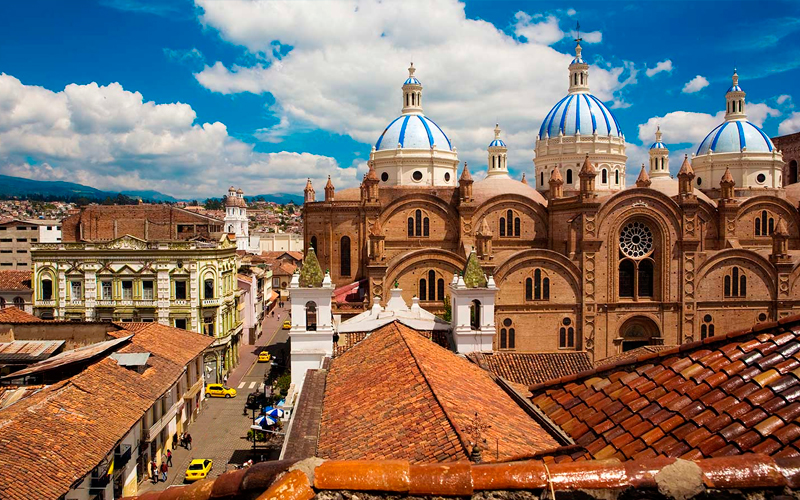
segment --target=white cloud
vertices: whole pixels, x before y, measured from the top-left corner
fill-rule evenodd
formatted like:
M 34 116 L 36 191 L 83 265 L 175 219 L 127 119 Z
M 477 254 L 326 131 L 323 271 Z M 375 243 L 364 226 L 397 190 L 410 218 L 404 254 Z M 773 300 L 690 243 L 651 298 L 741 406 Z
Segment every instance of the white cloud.
M 781 112 L 771 107 L 764 103 L 747 103 L 745 109 L 748 120 L 760 127 L 762 127 L 765 120 L 769 117 L 777 117 L 781 115 Z
M 515 16 L 516 21 L 515 28 L 515 34 L 525 38 L 530 42 L 547 45 L 551 45 L 561 40 L 566 34 L 560 29 L 558 19 L 553 14 L 546 17 L 540 16 L 533 18 L 523 11 L 519 11 Z
M 682 90 L 683 93 L 695 93 L 701 90 L 709 85 L 708 81 L 704 76 L 698 75 L 685 84 Z
M 786 94 L 784 94 L 777 97 L 776 101 L 778 105 L 781 105 L 788 101 L 791 101 L 791 96 Z
M 187 103 L 157 104 L 145 101 L 140 93 L 126 91 L 116 82 L 103 87 L 94 83 L 83 85 L 71 84 L 58 93 L 41 87 L 25 85 L 13 76 L 0 73 L 0 173 L 35 179 L 66 180 L 85 184 L 102 189 L 152 189 L 180 197 L 193 198 L 222 195 L 226 187 L 232 184 L 243 187 L 250 194 L 277 192 L 302 192 L 306 176 L 322 186 L 329 172 L 337 188 L 357 186 L 356 168 L 340 168 L 332 158 L 308 153 L 287 152 L 259 153 L 250 145 L 229 136 L 225 125 L 220 122 L 197 124 L 195 111 Z
M 778 130 L 780 135 L 786 135 L 798 132 L 800 132 L 800 112 L 793 112 L 787 119 L 780 123 Z
M 671 73 L 673 69 L 673 65 L 671 60 L 668 59 L 657 63 L 655 67 L 646 69 L 646 76 L 651 78 L 657 74 L 663 72 Z
M 495 122 L 499 122 L 510 145 L 510 166 L 531 171 L 535 136 L 541 121 L 553 105 L 566 94 L 568 85 L 566 69 L 574 56 L 552 49 L 548 43 L 564 36 L 548 15 L 517 14 L 516 21 L 539 31 L 528 34 L 541 42 L 524 41 L 507 34 L 487 21 L 467 19 L 463 5 L 455 0 L 387 2 L 346 0 L 309 2 L 229 1 L 196 0 L 203 24 L 218 31 L 223 39 L 257 54 L 270 52 L 275 40 L 293 49 L 276 61 L 228 67 L 217 61 L 195 75 L 201 84 L 212 91 L 224 93 L 271 93 L 292 126 L 303 124 L 347 135 L 370 145 L 401 109 L 399 88 L 406 76 L 407 63 L 413 58 L 419 79 L 425 87 L 423 101 L 425 111 L 445 130 L 458 149 L 460 159 L 483 165 Z M 624 67 L 591 67 L 592 91 L 603 101 L 612 101 L 630 75 Z M 584 48 L 584 59 L 591 60 L 597 55 Z M 600 33 L 588 37 L 595 41 L 602 38 Z

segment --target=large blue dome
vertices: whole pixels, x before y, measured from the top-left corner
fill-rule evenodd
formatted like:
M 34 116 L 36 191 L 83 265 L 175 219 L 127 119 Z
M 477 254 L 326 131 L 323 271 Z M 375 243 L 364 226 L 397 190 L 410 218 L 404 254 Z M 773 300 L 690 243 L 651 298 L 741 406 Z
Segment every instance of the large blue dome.
M 375 150 L 384 150 L 397 149 L 398 143 L 402 149 L 430 149 L 435 145 L 437 149 L 442 150 L 452 151 L 452 144 L 439 126 L 429 118 L 421 114 L 404 114 L 393 120 L 380 136 L 375 146 Z
M 745 147 L 748 151 L 757 152 L 772 152 L 774 147 L 768 136 L 757 126 L 746 120 L 731 120 L 724 122 L 711 131 L 701 143 L 697 151 L 696 155 L 704 155 L 710 152 L 719 153 L 741 152 Z
M 592 94 L 580 92 L 569 94 L 557 103 L 546 116 L 540 128 L 539 135 L 541 139 L 548 137 L 557 137 L 561 132 L 565 135 L 574 135 L 579 131 L 581 135 L 591 135 L 595 132 L 599 135 L 615 135 L 622 138 L 622 131 L 616 118 L 606 106 Z

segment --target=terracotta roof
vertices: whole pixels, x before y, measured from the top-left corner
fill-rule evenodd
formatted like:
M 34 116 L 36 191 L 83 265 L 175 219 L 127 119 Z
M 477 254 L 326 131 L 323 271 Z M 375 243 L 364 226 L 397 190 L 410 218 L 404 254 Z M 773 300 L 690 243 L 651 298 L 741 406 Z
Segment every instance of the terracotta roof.
M 639 460 L 659 455 L 695 459 L 754 452 L 783 457 L 800 457 L 800 425 L 796 422 L 800 414 L 800 316 L 784 318 L 778 323 L 763 323 L 749 329 L 686 344 L 658 353 L 651 353 L 531 387 L 534 403 L 586 450 L 586 456 L 598 459 L 614 458 Z
M 442 497 L 477 498 L 551 498 L 545 491 L 551 491 L 556 498 L 660 498 L 665 500 L 723 498 L 792 498 L 800 483 L 800 458 L 776 459 L 762 455 L 752 454 L 747 456 L 705 459 L 694 462 L 662 458 L 632 462 L 592 461 L 581 463 L 546 464 L 540 461 L 532 461 L 495 464 L 448 463 L 436 464 L 414 464 L 404 460 L 380 461 L 326 461 L 320 464 L 312 459 L 298 463 L 288 460 L 259 463 L 247 469 L 224 473 L 212 481 L 201 481 L 192 485 L 174 487 L 158 492 L 151 492 L 122 500 L 170 500 L 181 498 L 225 500 L 257 498 L 261 500 L 307 500 L 315 498 L 438 498 Z
M 13 372 L 0 378 L 3 380 L 12 380 L 27 376 L 39 374 L 56 370 L 62 370 L 71 365 L 90 362 L 102 355 L 106 354 L 110 351 L 117 349 L 131 338 L 130 332 L 125 332 L 125 336 L 92 344 L 63 352 L 57 355 L 31 365 L 21 370 Z
M 377 330 L 348 352 L 332 361 L 327 378 L 317 453 L 319 457 L 343 459 L 404 459 L 416 463 L 466 460 L 471 449 L 467 427 L 474 423 L 476 411 L 481 420 L 492 426 L 481 434 L 491 445 L 491 453 L 484 453 L 484 460 L 496 461 L 495 451 L 504 460 L 557 448 L 559 444 L 499 387 L 487 373 L 468 361 L 426 339 L 416 331 L 395 321 Z
M 44 388 L 46 386 L 42 385 L 16 386 L 2 385 L 4 386 L 0 386 L 0 410 L 1 410 L 21 400 L 34 394 Z
M 0 309 L 0 323 L 12 324 L 42 322 L 43 320 L 12 306 L 11 306 Z
M 365 339 L 369 336 L 370 332 L 338 332 L 339 341 L 334 344 L 333 357 L 340 356 Z M 418 334 L 446 349 L 449 349 L 449 332 L 440 330 L 432 331 L 415 330 Z
M 693 178 L 695 174 L 691 165 L 688 159 L 688 155 L 685 154 L 684 160 L 679 171 L 677 175 L 678 177 L 687 176 Z
M 4 271 L 0 271 L 0 290 L 13 290 L 28 291 L 32 290 L 31 283 L 31 271 L 26 271 L 6 270 Z
M 125 330 L 109 332 L 109 335 L 120 338 L 134 333 L 131 343 L 140 347 L 157 356 L 164 358 L 181 365 L 186 364 L 214 342 L 215 338 L 189 331 L 160 324 L 155 322 L 149 323 L 119 323 Z
M 598 367 L 603 365 L 607 365 L 619 362 L 625 360 L 634 360 L 641 356 L 652 353 L 655 353 L 675 348 L 677 346 L 671 345 L 646 345 L 648 346 L 643 346 L 595 361 L 594 366 Z
M 643 163 L 641 169 L 636 181 L 636 187 L 650 187 L 651 183 L 649 175 L 644 164 Z
M 592 368 L 591 360 L 585 351 L 560 352 L 552 353 L 532 353 L 504 352 L 500 351 L 492 353 L 472 353 L 467 356 L 482 368 L 487 370 L 497 376 L 512 382 L 529 386 L 552 379 L 566 376 L 581 372 Z
M 726 169 L 720 181 L 720 185 L 735 185 L 735 182 L 729 169 L 729 168 L 726 167 Z
M 40 361 L 46 359 L 52 355 L 64 345 L 66 341 L 60 340 L 31 341 L 23 340 L 17 340 L 9 342 L 4 342 L 0 343 L 0 363 L 15 364 L 28 364 Z

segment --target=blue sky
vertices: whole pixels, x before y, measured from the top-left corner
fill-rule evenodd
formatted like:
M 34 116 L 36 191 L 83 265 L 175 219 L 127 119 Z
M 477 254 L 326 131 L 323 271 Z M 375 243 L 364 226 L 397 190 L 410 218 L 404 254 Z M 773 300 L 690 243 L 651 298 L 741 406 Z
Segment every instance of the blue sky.
M 591 91 L 613 108 L 629 143 L 628 182 L 634 180 L 658 123 L 672 152 L 672 170 L 719 121 L 734 64 L 748 97 L 750 119 L 771 135 L 800 131 L 797 84 L 800 74 L 800 2 L 579 2 L 333 1 L 282 2 L 235 0 L 90 0 L 71 2 L 27 0 L 0 4 L 0 173 L 39 179 L 71 180 L 106 189 L 154 189 L 180 197 L 220 196 L 231 183 L 250 193 L 301 192 L 307 176 L 320 188 L 329 173 L 338 189 L 357 186 L 372 144 L 400 109 L 400 87 L 412 58 L 424 87 L 425 112 L 445 130 L 475 175 L 481 176 L 495 121 L 504 129 L 513 176 L 531 172 L 535 134 L 548 110 L 567 92 L 567 65 L 573 50 L 574 25 L 579 19 L 585 34 L 583 57 L 591 63 Z

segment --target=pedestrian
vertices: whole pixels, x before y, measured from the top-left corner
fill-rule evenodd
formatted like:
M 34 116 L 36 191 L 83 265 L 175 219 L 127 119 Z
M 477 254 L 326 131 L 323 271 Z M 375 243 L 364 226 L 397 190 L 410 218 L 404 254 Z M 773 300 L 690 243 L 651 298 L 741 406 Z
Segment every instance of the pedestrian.
M 184 431 L 181 435 L 180 440 L 182 448 L 183 446 L 186 450 L 187 447 L 186 434 L 188 434 Z
M 167 452 L 167 464 L 170 468 L 171 467 L 173 466 L 172 459 L 172 454 L 171 450 L 168 449 Z
M 191 436 L 187 431 L 186 435 L 187 449 L 190 450 L 192 449 L 192 438 Z
M 152 460 L 151 464 L 151 478 L 154 485 L 158 482 L 158 467 L 155 460 Z
M 225 374 L 223 377 L 223 385 L 227 385 L 228 378 L 228 374 Z
M 161 480 L 164 482 L 168 481 L 167 480 L 168 465 L 167 465 L 166 461 L 162 461 L 161 468 L 160 467 L 161 473 Z

